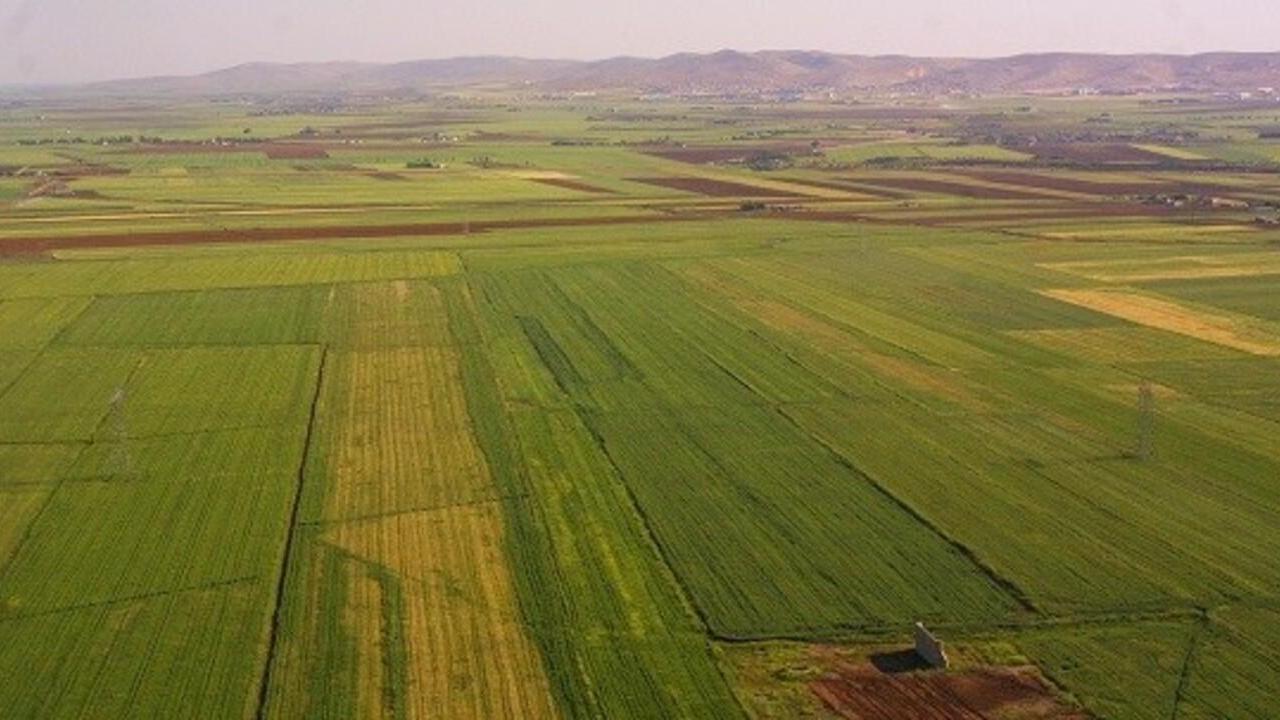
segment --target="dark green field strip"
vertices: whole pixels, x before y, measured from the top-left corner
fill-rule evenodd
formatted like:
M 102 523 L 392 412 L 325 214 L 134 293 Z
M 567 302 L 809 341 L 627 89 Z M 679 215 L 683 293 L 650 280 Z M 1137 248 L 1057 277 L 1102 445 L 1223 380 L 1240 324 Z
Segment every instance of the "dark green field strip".
M 753 384 L 774 395 L 812 399 L 835 390 L 820 378 L 803 372 L 784 358 L 755 350 L 744 332 L 715 318 L 684 297 L 674 297 L 642 268 L 601 266 L 524 279 L 510 277 L 485 286 L 491 294 L 512 293 L 499 307 L 511 307 L 508 332 L 522 336 L 558 392 L 574 402 L 636 498 L 657 542 L 715 632 L 732 637 L 804 633 L 841 625 L 874 624 L 917 616 L 1003 617 L 1017 606 L 959 553 L 878 492 L 866 479 L 839 463 L 777 413 Z M 927 578 L 916 584 L 908 567 Z
M 546 411 L 502 397 L 502 369 L 489 364 L 508 353 L 496 349 L 511 347 L 527 358 L 504 366 L 517 384 L 527 372 L 546 375 L 537 365 L 536 350 L 524 343 L 514 316 L 494 310 L 491 285 L 473 292 L 464 284 L 449 287 L 448 298 L 453 335 L 469 351 L 463 357 L 468 409 L 492 473 L 505 490 L 503 506 L 508 529 L 507 542 L 524 619 L 543 653 L 546 670 L 563 712 L 569 717 L 737 717 L 740 711 L 718 670 L 706 638 L 653 545 L 625 487 L 578 416 L 570 410 Z

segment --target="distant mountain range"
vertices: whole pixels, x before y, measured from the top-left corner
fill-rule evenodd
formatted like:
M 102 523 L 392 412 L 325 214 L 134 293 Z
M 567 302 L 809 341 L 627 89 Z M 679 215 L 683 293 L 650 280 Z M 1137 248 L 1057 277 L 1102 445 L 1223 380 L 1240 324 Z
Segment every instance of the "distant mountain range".
M 306 93 L 392 93 L 480 87 L 520 87 L 549 92 L 620 90 L 657 93 L 738 93 L 799 91 L 1008 94 L 1092 91 L 1118 93 L 1170 90 L 1202 92 L 1240 92 L 1280 86 L 1280 53 L 1212 53 L 1193 55 L 1115 55 L 1068 53 L 1047 53 L 983 59 L 848 55 L 811 51 L 740 52 L 727 50 L 708 54 L 683 53 L 657 59 L 622 57 L 596 61 L 540 60 L 490 56 L 415 61 L 387 64 L 344 62 L 284 64 L 254 63 L 194 76 L 149 78 L 98 83 L 78 88 L 101 93 L 211 95 Z

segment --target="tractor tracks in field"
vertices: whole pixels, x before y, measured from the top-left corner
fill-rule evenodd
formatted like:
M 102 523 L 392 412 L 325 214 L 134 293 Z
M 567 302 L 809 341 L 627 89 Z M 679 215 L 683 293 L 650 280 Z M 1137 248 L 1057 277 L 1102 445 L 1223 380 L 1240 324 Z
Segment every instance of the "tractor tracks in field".
M 1189 682 L 1200 640 L 1208 630 L 1211 621 L 1208 610 L 1204 608 L 1199 608 L 1195 627 L 1192 632 L 1179 674 L 1178 683 L 1176 687 L 1169 716 L 1170 720 L 1178 720 L 1184 696 Z
M 329 351 L 328 345 L 323 345 L 316 374 L 315 386 L 310 404 L 302 454 L 299 463 L 280 569 L 278 574 L 272 613 L 268 635 L 267 651 L 259 686 L 255 717 L 259 720 L 265 718 L 271 679 L 271 672 L 278 647 L 287 584 L 294 547 L 294 539 L 298 531 L 300 510 L 306 474 L 311 454 L 321 395 L 324 386 L 325 374 Z
M 256 575 L 245 575 L 237 577 L 211 581 L 197 584 L 105 599 L 97 601 L 64 606 L 27 613 L 22 613 L 5 616 L 0 615 L 0 623 L 52 616 L 67 613 L 124 604 L 204 591 L 224 589 L 257 581 L 261 577 Z

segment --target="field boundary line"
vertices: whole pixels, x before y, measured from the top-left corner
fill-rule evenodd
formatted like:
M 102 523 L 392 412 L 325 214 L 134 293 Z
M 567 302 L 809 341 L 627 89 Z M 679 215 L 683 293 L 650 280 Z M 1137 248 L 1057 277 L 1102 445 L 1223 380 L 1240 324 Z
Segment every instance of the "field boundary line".
M 277 580 L 274 603 L 268 634 L 267 650 L 259 684 L 257 705 L 254 716 L 259 720 L 265 717 L 271 678 L 271 672 L 279 640 L 279 630 L 283 613 L 284 599 L 293 551 L 293 542 L 296 535 L 304 484 L 311 453 L 319 403 L 324 385 L 326 366 L 329 350 L 326 344 L 322 347 L 316 375 L 315 387 L 311 400 L 301 458 L 298 464 L 297 476 L 279 574 Z
M 60 338 L 67 334 L 68 328 L 77 323 L 99 297 L 95 295 L 71 295 L 75 299 L 80 299 L 87 296 L 88 301 L 78 312 L 74 318 L 70 319 L 36 351 L 13 379 L 0 388 L 0 400 L 4 400 L 4 396 L 9 395 L 9 391 L 22 381 L 36 364 Z M 28 299 L 28 297 L 0 297 L 0 302 L 16 300 L 45 300 L 43 299 Z M 46 300 L 61 300 L 61 297 L 51 297 Z
M 741 717 L 751 717 L 738 693 L 734 691 L 735 684 L 726 674 L 725 668 L 715 655 L 713 642 L 720 640 L 720 634 L 713 630 L 703 609 L 696 604 L 689 589 L 673 566 L 669 553 L 658 539 L 647 516 L 617 463 L 607 448 L 604 438 L 575 405 L 572 411 L 583 425 L 613 470 L 614 481 L 621 485 L 633 512 L 639 523 L 648 544 L 655 552 L 686 609 L 703 629 L 698 635 L 704 640 L 704 649 L 713 667 L 732 697 Z
M 110 410 L 105 407 L 88 439 L 58 444 L 79 444 L 76 456 L 66 467 L 62 476 L 52 483 L 52 487 L 37 512 L 31 517 L 18 540 L 0 566 L 0 580 L 5 579 L 10 569 L 30 538 L 34 528 L 54 501 L 59 492 L 69 481 L 67 475 L 84 454 L 87 449 L 95 443 L 95 439 L 110 415 Z M 141 353 L 123 382 L 122 387 L 128 387 L 145 361 L 145 355 Z M 18 376 L 23 376 L 44 352 L 43 347 L 37 355 Z M 10 384 L 0 394 L 0 399 L 14 385 Z
M 530 497 L 530 493 L 500 493 L 490 497 L 431 505 L 392 510 L 339 518 L 325 518 L 299 521 L 298 525 L 302 527 L 326 527 L 369 522 L 406 515 L 441 512 L 455 509 L 475 507 L 491 504 L 500 504 L 506 501 L 526 499 Z
M 836 462 L 860 476 L 878 492 L 966 558 L 997 587 L 1006 593 L 1025 611 L 1038 615 L 1042 614 L 1024 590 L 1011 580 L 1006 578 L 980 558 L 974 551 L 945 532 L 908 503 L 898 497 L 873 477 L 862 470 L 841 452 L 803 426 L 783 408 L 775 406 L 774 410 L 800 431 L 826 450 Z
M 212 581 L 195 585 L 156 591 L 61 607 L 29 613 L 0 617 L 0 624 L 17 621 L 56 615 L 71 612 L 152 599 L 193 592 L 205 591 L 247 583 L 260 579 L 261 575 L 246 575 L 233 578 Z
M 703 349 L 701 354 L 718 369 L 755 396 L 760 398 L 763 403 L 783 418 L 802 435 L 809 438 L 825 450 L 835 462 L 863 479 L 876 491 L 966 558 L 1000 589 L 1011 597 L 1023 610 L 1039 615 L 1040 611 L 1025 592 L 1012 581 L 1004 577 L 984 562 L 968 547 L 951 537 L 910 505 L 898 497 L 827 442 L 807 429 L 786 411 L 785 407 L 772 402 L 749 383 Z
M 1190 639 L 1183 660 L 1169 716 L 1170 720 L 1177 720 L 1180 714 L 1180 710 L 1191 673 L 1200 639 L 1208 629 L 1211 621 L 1208 610 L 1204 608 L 1199 608 L 1197 622 Z

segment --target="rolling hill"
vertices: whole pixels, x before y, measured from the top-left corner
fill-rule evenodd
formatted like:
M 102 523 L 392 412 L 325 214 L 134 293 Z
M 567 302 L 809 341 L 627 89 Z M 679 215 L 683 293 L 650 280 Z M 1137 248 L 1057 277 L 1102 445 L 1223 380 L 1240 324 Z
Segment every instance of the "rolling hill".
M 252 63 L 195 76 L 148 78 L 97 83 L 80 89 L 110 94 L 168 94 L 213 95 L 267 93 L 327 93 L 399 92 L 482 86 L 520 86 L 549 91 L 628 90 L 654 92 L 773 92 L 797 90 L 880 91 L 937 94 L 955 92 L 985 94 L 1054 93 L 1088 89 L 1116 93 L 1168 90 L 1193 91 L 1241 91 L 1280 85 L 1280 53 L 1211 53 L 1195 55 L 1114 55 L 1071 53 L 1045 53 L 983 59 L 848 55 L 814 51 L 777 51 L 745 52 L 725 50 L 708 54 L 682 53 L 660 58 L 619 57 L 595 61 L 545 60 L 493 56 L 467 57 L 382 64 L 347 62 L 282 64 Z

